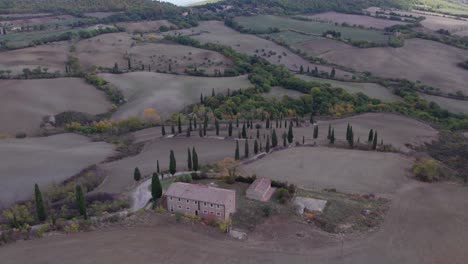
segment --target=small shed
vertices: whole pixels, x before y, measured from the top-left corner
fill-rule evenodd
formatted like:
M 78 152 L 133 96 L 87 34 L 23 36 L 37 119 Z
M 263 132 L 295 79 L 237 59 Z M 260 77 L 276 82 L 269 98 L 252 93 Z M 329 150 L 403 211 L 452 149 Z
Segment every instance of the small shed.
M 246 192 L 246 194 L 247 198 L 264 202 L 268 201 L 271 197 L 275 190 L 276 189 L 271 187 L 271 180 L 266 178 L 259 178 L 261 179 L 256 179 L 249 187 Z

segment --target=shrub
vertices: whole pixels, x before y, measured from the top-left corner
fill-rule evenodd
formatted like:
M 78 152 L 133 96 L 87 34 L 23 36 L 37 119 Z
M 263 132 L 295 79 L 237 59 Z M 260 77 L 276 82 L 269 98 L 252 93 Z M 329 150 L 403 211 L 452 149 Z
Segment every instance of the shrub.
M 264 217 L 269 217 L 271 215 L 272 211 L 272 210 L 271 206 L 267 205 L 264 205 L 262 208 L 262 212 Z
M 183 215 L 181 212 L 176 211 L 175 214 L 176 223 L 177 221 L 178 223 L 181 222 Z
M 277 194 L 276 194 L 278 201 L 282 204 L 284 204 L 288 202 L 291 198 L 291 196 L 289 192 L 286 188 L 281 188 L 277 190 Z
M 23 132 L 19 132 L 15 134 L 15 137 L 19 139 L 24 138 L 28 137 L 27 136 L 26 133 Z
M 229 221 L 220 221 L 218 225 L 219 230 L 224 233 L 228 232 L 229 227 L 231 224 L 231 222 Z
M 422 181 L 427 182 L 432 182 L 439 181 L 446 177 L 445 173 L 437 161 L 433 159 L 426 159 L 418 161 L 412 168 L 412 171 L 416 178 Z

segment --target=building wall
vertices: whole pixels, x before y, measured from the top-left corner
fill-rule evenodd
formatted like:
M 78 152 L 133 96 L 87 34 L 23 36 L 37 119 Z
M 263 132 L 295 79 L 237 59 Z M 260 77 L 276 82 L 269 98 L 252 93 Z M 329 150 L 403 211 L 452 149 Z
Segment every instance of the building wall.
M 167 199 L 167 209 L 171 212 L 178 212 L 191 214 L 196 215 L 202 218 L 205 218 L 211 215 L 221 220 L 225 220 L 229 218 L 229 214 L 225 215 L 225 209 L 224 205 L 214 204 L 206 202 L 202 202 L 194 200 L 190 200 L 182 198 L 168 196 Z

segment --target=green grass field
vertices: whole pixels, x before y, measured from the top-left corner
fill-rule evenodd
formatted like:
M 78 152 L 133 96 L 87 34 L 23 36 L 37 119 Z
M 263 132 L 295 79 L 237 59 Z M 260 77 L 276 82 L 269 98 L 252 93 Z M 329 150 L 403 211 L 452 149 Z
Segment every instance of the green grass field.
M 304 21 L 292 19 L 284 17 L 265 15 L 258 15 L 260 16 L 240 17 L 235 18 L 235 21 L 245 28 L 257 31 L 266 31 L 270 28 L 277 28 L 282 31 L 291 30 L 313 35 L 321 36 L 323 32 L 330 30 L 341 32 L 342 38 L 345 39 L 350 39 L 354 41 L 369 41 L 379 43 L 385 43 L 388 41 L 388 37 L 383 32 L 375 30 L 370 30 L 351 27 L 347 27 L 337 26 L 334 24 L 311 21 Z
M 266 34 L 262 36 L 264 37 L 268 37 L 278 42 L 285 43 L 289 45 L 319 39 L 321 39 L 321 37 L 302 34 L 296 32 L 288 31 L 277 32 L 279 33 Z

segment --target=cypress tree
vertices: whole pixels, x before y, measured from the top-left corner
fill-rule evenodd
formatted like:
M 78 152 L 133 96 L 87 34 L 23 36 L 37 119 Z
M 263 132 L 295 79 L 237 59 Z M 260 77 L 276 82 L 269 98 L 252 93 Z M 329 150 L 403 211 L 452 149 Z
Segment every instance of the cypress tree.
M 192 130 L 192 118 L 189 118 L 189 128 L 191 132 Z
M 165 136 L 166 135 L 165 126 L 166 125 L 162 124 L 161 129 L 162 136 Z
M 203 131 L 201 126 L 200 125 L 199 132 L 199 136 L 202 137 L 203 137 Z
M 158 173 L 153 173 L 152 177 L 151 186 L 151 192 L 153 201 L 156 201 L 162 197 L 162 188 Z
M 333 67 L 331 72 L 331 76 L 332 78 L 335 77 L 336 71 L 334 67 Z
M 35 184 L 35 199 L 36 211 L 37 219 L 42 222 L 46 220 L 46 213 L 42 196 L 42 194 L 37 184 Z
M 204 104 L 204 100 L 202 92 L 200 95 L 200 104 Z
M 86 203 L 81 186 L 80 185 L 76 185 L 75 194 L 76 205 L 77 205 L 80 215 L 82 215 L 86 221 L 87 218 Z
M 190 149 L 189 147 L 187 150 L 187 166 L 189 171 L 192 171 L 192 159 Z
M 215 97 L 215 93 L 214 88 L 212 88 L 212 92 L 211 96 L 214 97 Z
M 256 138 L 259 139 L 260 137 L 260 133 L 259 129 L 257 129 Z
M 275 123 L 277 123 L 275 125 L 277 129 L 279 127 L 279 123 L 277 118 Z
M 258 148 L 259 148 L 257 140 L 255 138 L 254 145 L 254 154 L 257 155 L 259 150 Z
M 178 119 L 178 132 L 179 134 L 182 133 L 181 122 L 181 118 L 179 114 Z
M 377 146 L 378 136 L 377 131 L 375 131 L 373 139 L 373 144 L 372 149 L 375 150 L 376 150 Z
M 368 136 L 368 141 L 369 143 L 373 141 L 374 133 L 373 134 L 373 129 L 370 129 Z
M 203 135 L 206 136 L 207 134 L 208 119 L 207 115 L 206 117 L 205 115 L 203 130 Z
M 249 150 L 248 139 L 246 139 L 245 142 L 244 153 L 244 157 L 247 158 L 249 157 Z
M 272 138 L 272 147 L 274 148 L 278 145 L 278 141 L 276 131 L 276 129 L 273 129 Z
M 170 153 L 170 159 L 169 170 L 172 175 L 174 175 L 176 172 L 176 161 L 175 156 L 173 150 L 171 150 Z
M 268 134 L 267 138 L 266 147 L 266 152 L 269 153 L 270 149 L 270 138 Z
M 236 144 L 235 155 L 235 160 L 239 160 L 240 159 L 239 148 L 239 142 L 240 141 L 236 140 Z
M 350 125 L 348 122 L 347 126 L 346 135 L 346 139 L 349 143 L 350 133 Z
M 328 131 L 327 139 L 330 140 L 331 138 L 331 133 L 332 129 L 331 128 L 331 124 L 329 124 Z
M 292 123 L 291 121 L 288 131 L 287 138 L 289 143 L 291 144 L 293 141 L 293 137 L 294 139 L 293 132 Z
M 194 171 L 198 171 L 199 170 L 199 166 L 198 155 L 194 147 L 192 149 L 192 166 Z
M 194 129 L 197 129 L 197 120 L 195 116 L 193 119 L 194 127 Z
M 302 139 L 302 143 L 304 146 L 305 142 L 305 137 L 303 135 Z
M 314 124 L 314 117 L 313 113 L 311 113 L 310 118 L 310 124 Z
M 242 131 L 238 130 L 238 139 L 241 139 L 242 137 L 241 132 Z
M 354 135 L 353 130 L 351 125 L 349 135 L 349 139 L 348 141 L 351 148 L 354 146 Z
M 173 134 L 175 134 L 175 129 L 174 124 L 171 124 L 171 134 L 175 135 Z
M 285 133 L 284 132 L 282 136 L 283 138 L 283 146 L 286 147 L 287 145 L 287 134 Z
M 236 128 L 239 128 L 239 119 L 236 115 Z
M 189 128 L 187 128 L 186 133 L 186 137 L 190 137 L 191 135 L 191 129 Z
M 219 136 L 219 123 L 217 119 L 215 119 L 215 126 L 216 132 L 216 136 Z
M 138 182 L 141 178 L 141 174 L 139 169 L 137 166 L 134 170 L 134 180 Z
M 285 128 L 287 128 L 287 120 L 285 120 L 284 125 Z
M 269 129 L 270 127 L 270 120 L 269 115 L 266 120 L 266 129 Z
M 157 160 L 157 173 L 159 174 L 160 173 L 160 169 L 159 160 Z
M 229 121 L 228 132 L 228 136 L 231 137 L 232 137 L 232 121 Z
M 330 140 L 330 143 L 333 144 L 334 144 L 335 140 L 335 136 L 334 129 L 332 129 Z
M 318 135 L 318 128 L 319 130 L 318 125 L 314 125 L 314 129 L 313 138 L 316 139 L 317 139 Z
M 247 138 L 247 135 L 245 123 L 244 122 L 242 129 L 242 138 Z

